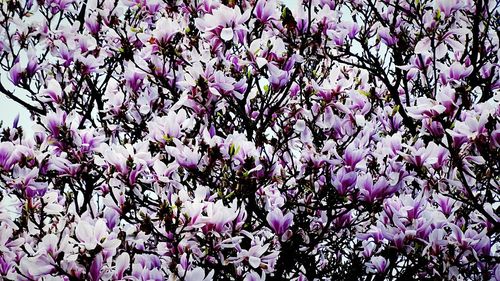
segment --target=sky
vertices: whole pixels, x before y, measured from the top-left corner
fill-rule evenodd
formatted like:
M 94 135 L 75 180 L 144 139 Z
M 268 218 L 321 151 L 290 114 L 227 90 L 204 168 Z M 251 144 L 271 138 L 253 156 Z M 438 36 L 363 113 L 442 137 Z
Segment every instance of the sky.
M 0 94 L 0 121 L 3 121 L 3 126 L 12 126 L 12 124 L 17 115 L 19 114 L 19 125 L 23 126 L 25 129 L 29 129 L 33 124 L 30 119 L 29 111 L 3 94 Z M 0 80 L 2 84 L 8 90 L 13 92 L 17 96 L 23 97 L 25 99 L 26 96 L 22 93 L 22 90 L 18 89 L 10 82 L 8 73 L 0 73 Z M 298 6 L 300 0 L 283 0 L 283 3 L 293 10 Z
M 11 126 L 13 121 L 18 114 L 20 115 L 20 119 L 19 124 L 23 126 L 23 127 L 30 126 L 31 122 L 29 118 L 30 114 L 25 108 L 4 95 L 5 94 L 0 94 L 0 120 L 6 125 Z M 5 73 L 1 73 L 4 74 L 0 76 L 2 84 L 10 91 L 13 91 L 16 96 L 25 96 L 19 92 L 22 91 L 15 88 L 12 84 L 6 77 Z

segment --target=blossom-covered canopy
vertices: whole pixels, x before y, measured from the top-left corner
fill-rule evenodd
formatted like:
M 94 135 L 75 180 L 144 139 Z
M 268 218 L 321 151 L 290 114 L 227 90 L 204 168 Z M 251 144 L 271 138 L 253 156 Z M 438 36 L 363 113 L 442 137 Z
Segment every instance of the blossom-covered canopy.
M 0 93 L 30 110 L 33 128 L 4 123 L 0 136 L 0 280 L 382 280 L 500 280 L 500 140 L 499 1 L 486 0 L 305 0 L 292 10 L 276 0 L 6 0 L 0 2 Z

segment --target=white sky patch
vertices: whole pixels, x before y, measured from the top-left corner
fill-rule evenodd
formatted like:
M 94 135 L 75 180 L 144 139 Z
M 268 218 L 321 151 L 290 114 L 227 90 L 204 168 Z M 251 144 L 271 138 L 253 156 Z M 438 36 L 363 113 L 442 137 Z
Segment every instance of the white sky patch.
M 301 1 L 299 0 L 283 0 L 283 4 L 284 4 L 292 11 L 296 10 L 300 4 Z
M 0 93 L 0 121 L 3 121 L 3 126 L 12 126 L 14 120 L 19 113 L 19 125 L 26 129 L 30 129 L 33 123 L 30 119 L 30 114 L 28 110 L 21 105 L 4 95 L 5 94 Z M 8 73 L 2 73 L 1 78 L 1 82 L 4 87 L 9 91 L 13 92 L 17 96 L 22 99 L 28 102 L 25 94 L 21 93 L 22 91 L 20 88 L 14 87 L 7 77 Z

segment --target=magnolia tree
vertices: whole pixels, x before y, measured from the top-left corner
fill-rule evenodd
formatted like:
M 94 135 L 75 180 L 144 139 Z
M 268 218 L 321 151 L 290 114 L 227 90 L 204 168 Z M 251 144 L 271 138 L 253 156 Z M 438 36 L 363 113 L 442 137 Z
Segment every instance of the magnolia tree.
M 146 0 L 5 0 L 0 3 L 0 39 L 1 93 L 30 110 L 33 129 L 7 124 L 0 134 L 0 279 L 7 280 L 470 280 L 500 280 L 500 202 L 500 139 L 499 2 L 490 0 L 351 0 L 306 0 L 293 10 L 276 1 Z

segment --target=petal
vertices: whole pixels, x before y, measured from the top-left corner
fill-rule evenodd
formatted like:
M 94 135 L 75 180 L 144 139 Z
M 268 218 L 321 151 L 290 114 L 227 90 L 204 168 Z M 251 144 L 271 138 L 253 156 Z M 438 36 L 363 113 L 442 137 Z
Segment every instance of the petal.
M 415 53 L 418 54 L 424 53 L 429 51 L 431 46 L 431 42 L 430 38 L 427 37 L 422 39 L 416 44 L 415 49 Z
M 86 221 L 80 221 L 76 228 L 75 233 L 77 237 L 80 242 L 89 242 L 94 241 L 94 231 L 92 226 Z
M 101 270 L 103 265 L 103 259 L 102 254 L 98 254 L 94 259 L 91 265 L 90 270 L 90 279 L 94 281 L 100 280 L 99 279 L 101 274 Z
M 186 274 L 185 280 L 188 281 L 195 281 L 204 280 L 205 274 L 204 270 L 202 268 L 198 267 L 197 267 Z
M 260 258 L 254 256 L 250 256 L 249 259 L 249 263 L 253 268 L 257 268 L 259 267 L 261 262 Z
M 267 64 L 268 62 L 265 58 L 259 57 L 257 57 L 256 60 L 257 65 L 260 69 L 261 68 Z
M 220 35 L 223 40 L 227 42 L 228 41 L 232 40 L 234 35 L 232 28 L 228 27 L 228 28 L 223 28 Z
M 103 244 L 102 242 L 102 247 L 105 249 L 113 249 L 113 250 L 117 248 L 121 243 L 122 242 L 118 239 L 108 239 L 110 240 L 106 240 Z
M 115 275 L 116 279 L 120 280 L 123 278 L 123 274 L 125 270 L 129 267 L 130 263 L 130 257 L 128 253 L 124 252 L 116 259 L 116 267 L 115 271 L 116 271 Z
M 94 232 L 96 241 L 101 241 L 102 239 L 107 237 L 107 227 L 105 221 L 102 219 L 98 219 L 96 222 Z

